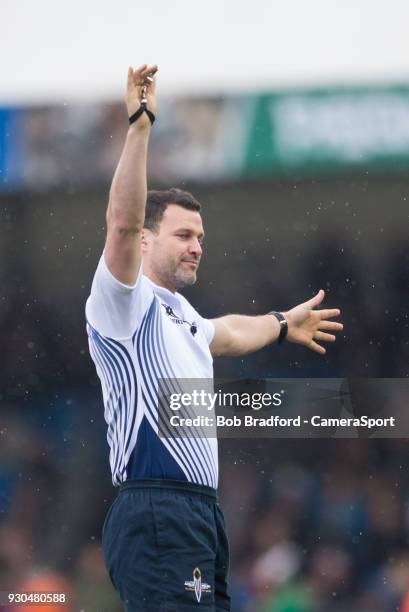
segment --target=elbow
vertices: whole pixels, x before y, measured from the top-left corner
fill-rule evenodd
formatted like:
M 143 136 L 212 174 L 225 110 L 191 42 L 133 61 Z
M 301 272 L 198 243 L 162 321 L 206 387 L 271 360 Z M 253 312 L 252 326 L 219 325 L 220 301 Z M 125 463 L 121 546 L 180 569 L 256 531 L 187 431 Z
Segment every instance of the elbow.
M 108 231 L 117 233 L 123 235 L 136 235 L 141 233 L 144 223 L 144 218 L 134 212 L 122 208 L 120 209 L 116 208 L 114 204 L 110 200 L 106 214 L 106 222 Z
M 126 222 L 116 222 L 108 224 L 108 233 L 117 235 L 122 238 L 135 237 L 141 234 L 142 230 L 142 225 L 136 223 Z
M 223 342 L 215 342 L 212 348 L 212 354 L 216 357 L 222 356 L 235 357 L 241 356 L 247 352 L 245 348 L 243 340 L 240 335 L 234 332 L 235 331 L 230 331 L 230 333 L 224 337 Z

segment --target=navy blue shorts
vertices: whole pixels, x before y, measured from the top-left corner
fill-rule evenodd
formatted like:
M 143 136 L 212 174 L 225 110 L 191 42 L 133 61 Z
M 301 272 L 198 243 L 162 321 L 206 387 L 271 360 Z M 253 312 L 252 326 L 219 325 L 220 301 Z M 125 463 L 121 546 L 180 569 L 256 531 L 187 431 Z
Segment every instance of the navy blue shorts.
M 121 486 L 119 494 L 109 510 L 103 528 L 103 551 L 110 576 L 124 603 L 126 612 L 188 612 L 192 611 L 213 612 L 230 611 L 230 599 L 227 586 L 227 575 L 229 563 L 228 543 L 223 514 L 218 504 L 215 489 L 180 481 L 152 479 L 128 481 Z

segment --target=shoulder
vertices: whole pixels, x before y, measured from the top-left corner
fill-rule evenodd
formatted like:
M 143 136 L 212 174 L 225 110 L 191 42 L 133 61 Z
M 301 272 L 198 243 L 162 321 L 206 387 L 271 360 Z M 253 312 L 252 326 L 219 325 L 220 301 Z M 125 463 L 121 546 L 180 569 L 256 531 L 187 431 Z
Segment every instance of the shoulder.
M 141 268 L 134 285 L 127 285 L 116 279 L 109 269 L 102 253 L 92 284 L 91 293 L 87 301 L 85 310 L 88 323 L 102 335 L 113 338 L 126 338 L 131 336 L 137 328 L 152 300 L 153 293 L 148 280 L 143 274 Z
M 199 312 L 193 307 L 190 303 L 182 294 L 178 293 L 176 293 L 176 295 L 184 311 L 200 316 Z

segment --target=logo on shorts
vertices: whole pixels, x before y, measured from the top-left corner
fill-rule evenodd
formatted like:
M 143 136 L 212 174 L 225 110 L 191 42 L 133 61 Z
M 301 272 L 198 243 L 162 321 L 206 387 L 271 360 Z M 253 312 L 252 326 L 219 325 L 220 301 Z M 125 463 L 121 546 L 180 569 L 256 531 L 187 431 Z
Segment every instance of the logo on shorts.
M 211 586 L 207 583 L 202 581 L 201 570 L 196 566 L 193 571 L 193 580 L 185 581 L 184 585 L 186 591 L 194 591 L 198 603 L 200 603 L 202 593 L 211 593 Z

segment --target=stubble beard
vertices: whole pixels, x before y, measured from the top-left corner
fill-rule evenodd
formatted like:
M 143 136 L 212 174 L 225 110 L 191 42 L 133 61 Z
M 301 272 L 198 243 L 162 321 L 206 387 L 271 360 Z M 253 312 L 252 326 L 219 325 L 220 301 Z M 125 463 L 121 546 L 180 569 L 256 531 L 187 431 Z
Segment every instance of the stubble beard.
M 197 279 L 196 271 L 193 270 L 189 272 L 185 272 L 179 268 L 177 269 L 174 277 L 175 281 L 175 287 L 178 289 L 182 289 L 185 287 L 193 285 Z
M 185 287 L 193 285 L 197 279 L 197 268 L 194 270 L 183 270 L 181 261 L 177 262 L 168 260 L 164 265 L 159 265 L 155 271 L 158 277 L 162 279 L 165 285 L 173 287 L 177 290 L 182 289 Z

